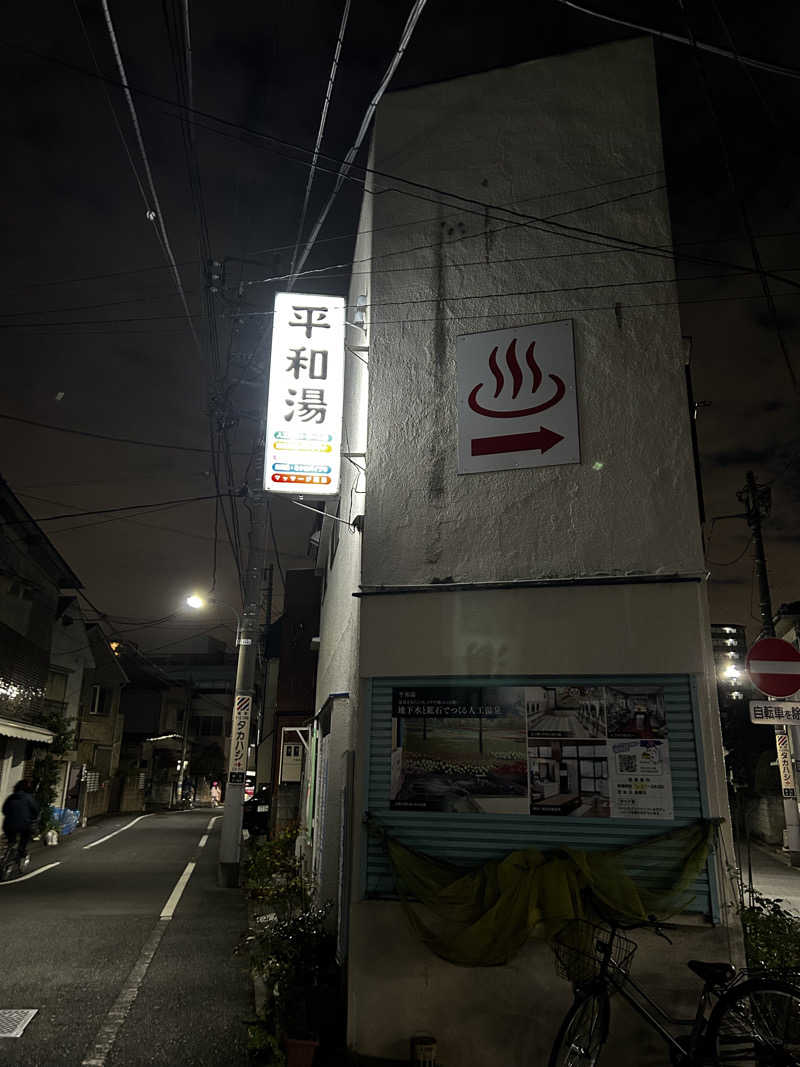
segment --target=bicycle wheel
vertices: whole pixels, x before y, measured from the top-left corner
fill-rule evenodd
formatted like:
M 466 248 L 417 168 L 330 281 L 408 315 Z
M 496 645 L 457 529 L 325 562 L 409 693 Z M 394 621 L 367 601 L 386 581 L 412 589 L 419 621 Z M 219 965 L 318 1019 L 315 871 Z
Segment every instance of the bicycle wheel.
M 548 1067 L 594 1067 L 607 1040 L 609 1025 L 609 1001 L 607 989 L 601 986 L 578 995 L 562 1023 L 551 1052 Z
M 782 980 L 764 977 L 751 979 L 732 989 L 721 997 L 710 1017 L 707 1034 L 708 1049 L 715 1064 L 737 1064 L 741 1067 L 798 1067 L 800 1063 L 800 988 Z

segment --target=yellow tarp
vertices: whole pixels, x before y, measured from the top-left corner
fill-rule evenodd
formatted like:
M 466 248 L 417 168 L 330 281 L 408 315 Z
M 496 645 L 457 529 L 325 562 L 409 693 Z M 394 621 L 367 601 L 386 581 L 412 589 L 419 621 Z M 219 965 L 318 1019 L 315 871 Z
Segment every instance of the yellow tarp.
M 687 890 L 705 865 L 718 821 L 702 821 L 620 850 L 592 852 L 564 849 L 546 854 L 534 849 L 520 850 L 467 872 L 460 868 L 414 851 L 379 829 L 389 855 L 403 903 L 414 929 L 435 954 L 453 963 L 470 966 L 504 965 L 530 936 L 548 938 L 572 918 L 604 916 L 631 922 L 676 914 L 694 898 Z M 661 885 L 657 890 L 639 885 L 628 869 L 652 868 L 655 848 L 668 844 L 657 859 Z M 421 917 L 419 905 L 432 915 L 433 921 Z

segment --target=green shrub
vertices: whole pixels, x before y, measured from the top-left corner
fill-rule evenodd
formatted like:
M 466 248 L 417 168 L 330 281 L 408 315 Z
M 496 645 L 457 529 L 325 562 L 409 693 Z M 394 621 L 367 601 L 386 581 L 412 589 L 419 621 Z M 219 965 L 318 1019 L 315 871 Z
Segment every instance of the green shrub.
M 273 911 L 283 916 L 291 915 L 304 909 L 308 902 L 308 895 L 300 865 L 295 855 L 295 844 L 298 832 L 297 827 L 289 827 L 274 838 L 261 842 L 252 848 L 245 866 L 245 886 L 252 900 L 259 902 L 263 909 Z
M 754 892 L 749 895 L 751 903 L 740 910 L 748 965 L 751 969 L 765 969 L 797 973 L 800 968 L 800 918 L 782 907 L 783 900 L 768 898 Z

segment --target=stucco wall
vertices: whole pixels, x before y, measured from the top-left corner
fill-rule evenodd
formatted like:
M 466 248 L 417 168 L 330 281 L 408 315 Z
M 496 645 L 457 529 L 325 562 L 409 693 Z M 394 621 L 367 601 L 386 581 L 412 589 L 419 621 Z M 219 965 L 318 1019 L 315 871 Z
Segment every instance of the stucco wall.
M 431 204 L 390 191 L 374 198 L 367 498 L 362 581 L 366 589 L 429 585 L 433 579 L 482 583 L 560 577 L 702 574 L 703 567 L 676 296 L 671 260 L 613 250 L 603 238 L 551 233 L 476 205 L 456 204 L 418 186 L 412 190 Z M 374 168 L 469 197 L 628 239 L 666 246 L 670 239 L 651 44 L 635 40 L 391 95 L 380 107 L 374 138 Z M 691 581 L 617 585 L 596 584 L 370 595 L 361 598 L 360 663 L 363 699 L 369 677 L 688 673 L 696 683 L 705 809 L 711 814 L 727 813 L 705 587 Z M 439 1061 L 469 1067 L 544 1063 L 571 991 L 554 978 L 548 950 L 533 944 L 507 967 L 482 971 L 443 964 L 418 942 L 398 904 L 363 900 L 363 833 L 357 818 L 349 975 L 349 1043 L 361 1053 L 404 1059 L 413 1033 L 430 1029 L 439 1040 Z M 578 464 L 469 475 L 457 475 L 456 342 L 460 334 L 563 319 L 573 320 L 582 461 Z M 681 963 L 692 955 L 726 958 L 738 945 L 736 929 L 687 923 L 673 949 L 644 934 L 640 967 L 673 1008 L 696 984 Z M 616 1050 L 635 1063 L 668 1063 L 636 1020 L 623 1021 Z M 364 811 L 367 744 L 361 738 L 357 812 Z M 725 877 L 722 855 L 714 868 L 722 890 Z M 377 175 L 375 189 L 399 185 Z
M 371 307 L 369 466 L 370 476 L 363 581 L 368 586 L 427 582 L 432 579 L 501 580 L 544 576 L 698 571 L 702 566 L 678 314 L 671 259 L 611 250 L 602 238 L 546 231 L 473 204 L 466 205 L 414 187 L 429 203 L 391 191 L 375 198 Z M 389 95 L 380 106 L 374 140 L 375 168 L 491 204 L 508 204 L 536 216 L 558 215 L 557 222 L 664 247 L 670 239 L 651 44 L 644 38 Z M 469 475 L 457 475 L 456 341 L 459 334 L 565 319 L 573 320 L 582 463 Z M 376 177 L 377 188 L 400 184 Z M 654 302 L 658 307 L 617 307 Z
M 325 518 L 322 529 L 318 563 L 323 575 L 323 596 L 320 615 L 320 643 L 317 666 L 315 710 L 318 714 L 332 694 L 350 694 L 332 701 L 331 730 L 327 745 L 327 800 L 323 843 L 318 860 L 318 889 L 320 899 L 337 903 L 340 872 L 341 793 L 345 783 L 345 755 L 355 748 L 359 707 L 358 655 L 360 602 L 353 597 L 361 582 L 362 534 L 351 525 L 356 516 L 363 515 L 367 481 L 366 465 L 368 376 L 370 335 L 367 323 L 363 330 L 357 323 L 359 297 L 369 300 L 369 258 L 372 246 L 372 201 L 368 195 L 362 205 L 359 234 L 354 252 L 354 266 L 347 311 L 343 421 L 344 450 L 350 455 L 342 463 L 338 518 Z M 329 557 L 332 537 L 339 538 L 332 566 Z M 336 513 L 336 503 L 327 505 L 330 516 Z M 338 919 L 335 908 L 330 922 Z M 307 781 L 300 793 L 304 797 Z

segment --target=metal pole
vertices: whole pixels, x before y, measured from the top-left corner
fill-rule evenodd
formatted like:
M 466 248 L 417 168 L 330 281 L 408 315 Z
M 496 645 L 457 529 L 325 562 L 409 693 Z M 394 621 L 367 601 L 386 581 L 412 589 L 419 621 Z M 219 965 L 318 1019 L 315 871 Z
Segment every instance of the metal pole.
M 226 789 L 219 859 L 219 885 L 230 888 L 238 887 L 242 829 L 242 812 L 250 736 L 250 726 L 254 693 L 260 623 L 266 524 L 266 495 L 261 493 L 253 496 L 249 534 L 248 561 L 246 570 L 244 607 L 238 637 L 238 658 Z
M 177 785 L 177 795 L 175 801 L 179 804 L 182 800 L 183 794 L 184 769 L 186 761 L 186 756 L 188 744 L 188 737 L 192 697 L 192 687 L 191 680 L 184 683 L 185 687 L 185 696 L 183 730 L 181 754 Z
M 747 520 L 752 536 L 755 552 L 755 564 L 759 587 L 759 607 L 762 623 L 762 636 L 775 637 L 771 598 L 761 526 L 762 513 L 767 514 L 769 507 L 769 490 L 757 485 L 753 472 L 748 470 L 746 478 L 746 489 L 739 494 L 739 498 L 745 503 Z M 792 867 L 800 867 L 800 813 L 798 809 L 796 776 L 794 767 L 790 759 L 788 769 L 782 758 L 788 739 L 785 726 L 777 725 L 774 727 L 779 769 L 783 768 L 782 773 L 791 773 L 790 797 L 783 796 L 784 815 L 788 850 Z

